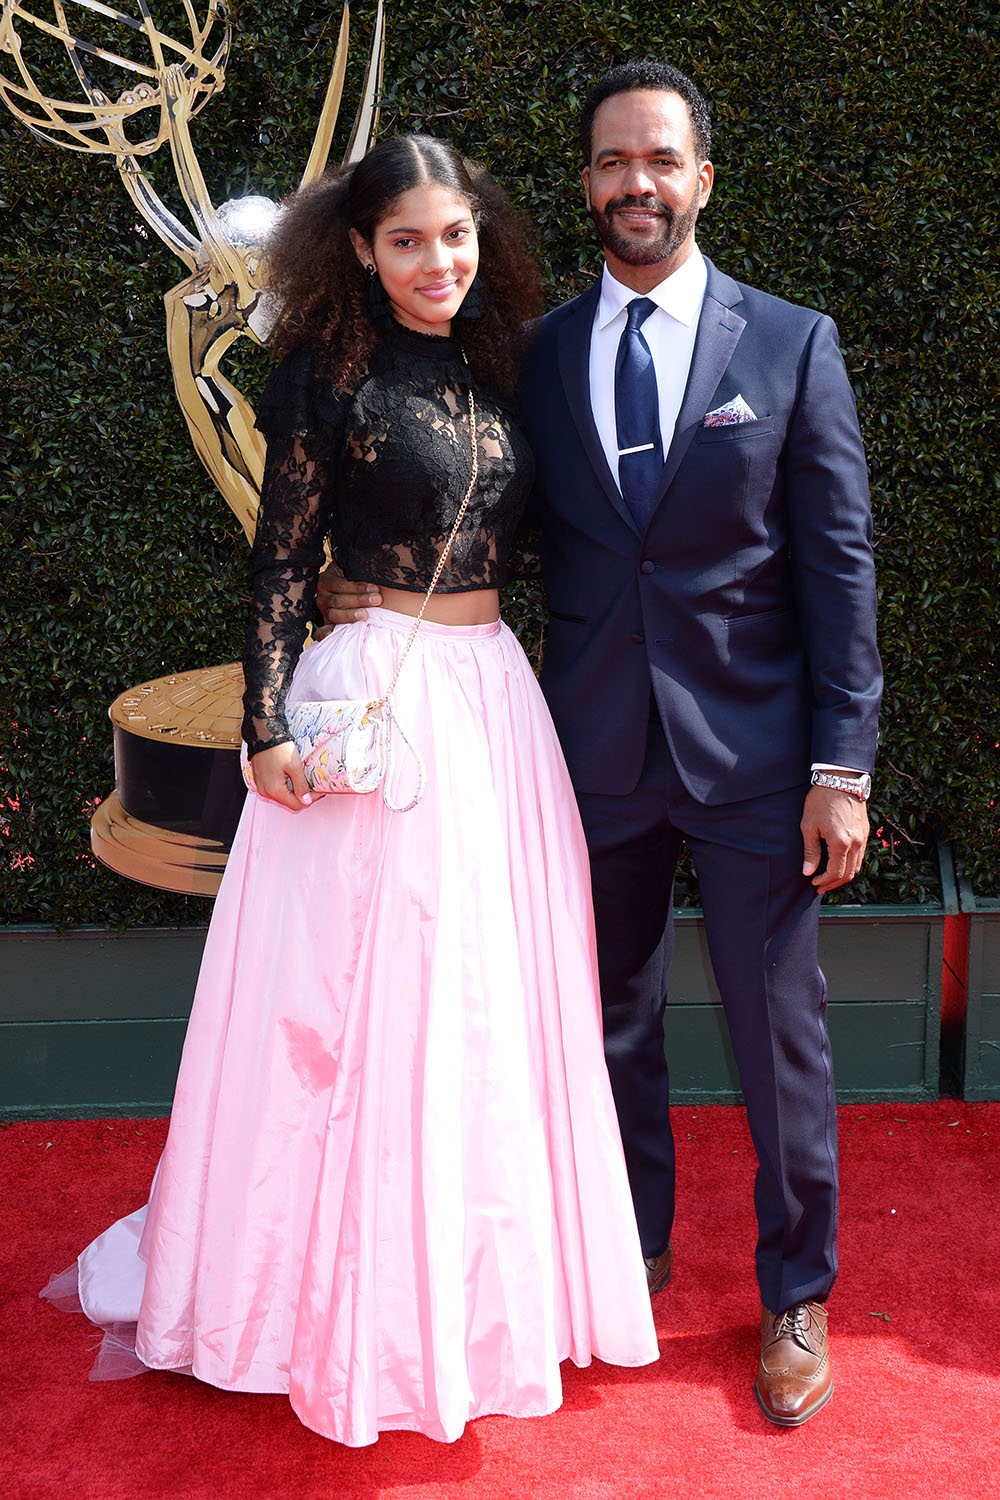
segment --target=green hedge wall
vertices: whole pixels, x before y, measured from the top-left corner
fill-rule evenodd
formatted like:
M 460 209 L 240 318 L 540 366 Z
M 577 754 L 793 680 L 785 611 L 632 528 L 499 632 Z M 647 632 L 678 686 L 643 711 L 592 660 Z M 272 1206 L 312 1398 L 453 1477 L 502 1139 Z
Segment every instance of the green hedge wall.
M 870 0 L 835 5 L 735 0 L 724 6 L 497 0 L 471 7 L 454 0 L 390 3 L 382 130 L 428 128 L 484 159 L 532 218 L 553 302 L 580 290 L 599 268 L 576 174 L 575 102 L 602 69 L 633 54 L 672 60 L 697 80 L 713 105 L 717 188 L 701 223 L 701 245 L 728 273 L 835 316 L 857 395 L 871 464 L 887 689 L 874 810 L 874 858 L 850 899 L 917 899 L 934 891 L 928 840 L 937 829 L 958 840 L 978 888 L 1000 894 L 998 811 L 1000 592 L 996 252 L 997 139 L 994 98 L 999 49 L 996 5 Z M 162 292 L 181 277 L 180 262 L 138 229 L 112 164 L 39 144 L 5 112 L 0 120 L 3 442 L 0 458 L 0 538 L 7 578 L 0 605 L 0 920 L 139 923 L 203 920 L 209 904 L 142 889 L 95 865 L 89 853 L 89 811 L 114 782 L 106 704 L 125 687 L 158 674 L 231 660 L 238 654 L 245 597 L 243 537 L 194 457 L 173 396 L 162 336 Z M 306 158 L 336 37 L 340 9 L 315 0 L 241 4 L 227 85 L 193 127 L 214 200 L 253 191 L 277 196 L 294 184 Z M 340 136 L 342 150 L 360 83 L 374 5 L 354 7 L 351 71 Z M 507 607 L 532 635 L 540 608 L 537 594 L 518 588 Z M 166 193 L 171 173 L 165 148 L 150 168 Z M 243 364 L 252 385 L 264 368 L 251 354 Z

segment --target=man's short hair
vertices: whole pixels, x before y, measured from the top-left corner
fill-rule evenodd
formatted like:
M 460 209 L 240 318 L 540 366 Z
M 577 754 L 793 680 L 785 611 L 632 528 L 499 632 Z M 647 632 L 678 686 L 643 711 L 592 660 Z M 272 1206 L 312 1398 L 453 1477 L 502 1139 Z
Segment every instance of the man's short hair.
M 711 123 L 706 101 L 689 78 L 671 65 L 645 60 L 634 60 L 612 68 L 595 83 L 584 100 L 579 119 L 579 139 L 584 165 L 589 165 L 591 158 L 594 117 L 599 106 L 607 99 L 621 93 L 645 90 L 677 93 L 684 101 L 689 111 L 696 154 L 699 164 L 709 158 L 711 147 Z

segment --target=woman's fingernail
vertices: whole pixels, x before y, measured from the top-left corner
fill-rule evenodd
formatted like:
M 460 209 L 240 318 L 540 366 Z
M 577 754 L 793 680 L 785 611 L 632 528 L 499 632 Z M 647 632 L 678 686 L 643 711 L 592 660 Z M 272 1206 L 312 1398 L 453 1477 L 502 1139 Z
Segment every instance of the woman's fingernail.
M 299 799 L 303 805 L 311 805 L 313 800 L 310 793 L 306 793 Z

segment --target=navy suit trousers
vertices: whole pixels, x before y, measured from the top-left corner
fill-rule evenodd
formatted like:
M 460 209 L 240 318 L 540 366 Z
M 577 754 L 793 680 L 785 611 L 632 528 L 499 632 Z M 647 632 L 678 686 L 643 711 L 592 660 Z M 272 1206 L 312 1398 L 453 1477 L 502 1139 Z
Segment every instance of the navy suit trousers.
M 688 795 L 677 774 L 661 726 L 653 715 L 641 780 L 629 795 L 579 794 L 579 802 L 591 857 L 606 1049 L 644 1254 L 658 1255 L 670 1237 L 674 1211 L 674 1148 L 669 1116 L 669 1081 L 663 1027 L 673 930 L 672 884 L 679 849 L 686 840 L 698 874 L 710 957 L 724 1006 L 758 1161 L 755 1201 L 758 1225 L 757 1274 L 763 1303 L 775 1313 L 805 1299 L 826 1300 L 836 1276 L 837 1178 L 835 1098 L 826 1018 L 826 986 L 817 961 L 819 898 L 803 872 L 800 827 L 805 786 L 722 806 L 705 806 Z

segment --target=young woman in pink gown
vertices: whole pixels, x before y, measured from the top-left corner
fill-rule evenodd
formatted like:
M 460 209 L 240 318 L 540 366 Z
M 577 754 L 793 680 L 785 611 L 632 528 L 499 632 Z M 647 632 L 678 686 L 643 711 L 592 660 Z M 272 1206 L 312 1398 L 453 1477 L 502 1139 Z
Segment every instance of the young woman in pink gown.
M 260 404 L 258 422 L 268 439 L 246 656 L 245 739 L 257 793 L 249 795 L 210 925 L 164 1153 L 147 1208 L 113 1226 L 79 1257 L 81 1306 L 102 1326 L 135 1324 L 135 1351 L 144 1368 L 182 1370 L 232 1391 L 285 1392 L 306 1426 L 348 1445 L 366 1445 L 391 1428 L 453 1441 L 473 1416 L 547 1414 L 561 1403 L 560 1360 L 640 1365 L 658 1357 L 646 1282 L 602 1047 L 587 858 L 573 794 L 546 707 L 518 641 L 498 619 L 498 593 L 532 478 L 532 458 L 513 418 L 514 332 L 534 310 L 534 273 L 506 200 L 483 171 L 429 137 L 394 137 L 292 200 L 270 253 L 281 312 L 273 342 L 283 355 Z M 479 479 L 393 697 L 398 724 L 426 763 L 426 792 L 410 812 L 389 811 L 381 795 L 310 796 L 285 715 L 289 702 L 378 696 L 389 684 L 472 475 L 468 387 L 475 395 Z M 385 605 L 302 651 L 327 535 L 347 576 L 378 584 Z M 396 802 L 410 800 L 414 761 L 397 745 L 388 789 Z

